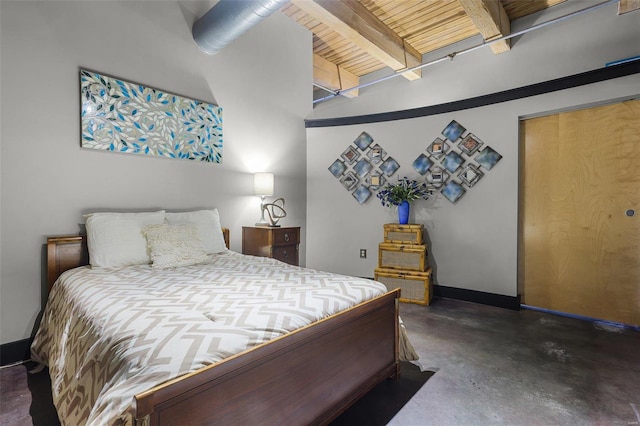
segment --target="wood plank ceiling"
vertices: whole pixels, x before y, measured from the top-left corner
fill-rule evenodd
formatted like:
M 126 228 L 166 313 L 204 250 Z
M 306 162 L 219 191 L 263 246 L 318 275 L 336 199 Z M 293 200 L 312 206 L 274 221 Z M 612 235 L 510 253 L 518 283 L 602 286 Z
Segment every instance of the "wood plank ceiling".
M 420 64 L 424 54 L 480 34 L 487 41 L 510 34 L 510 21 L 553 6 L 566 0 L 328 0 L 293 0 L 282 8 L 282 12 L 313 32 L 314 74 L 314 85 L 336 91 L 358 86 L 360 77 L 384 68 L 399 71 Z M 490 45 L 496 55 L 510 50 L 509 39 Z M 407 80 L 421 79 L 421 70 L 402 74 Z M 354 97 L 358 95 L 356 91 L 341 93 L 347 97 Z

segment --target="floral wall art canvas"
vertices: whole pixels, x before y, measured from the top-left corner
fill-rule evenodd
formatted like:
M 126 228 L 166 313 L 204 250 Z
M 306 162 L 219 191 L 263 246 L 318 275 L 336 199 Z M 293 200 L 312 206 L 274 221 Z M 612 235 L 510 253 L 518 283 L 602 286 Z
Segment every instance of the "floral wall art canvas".
M 216 163 L 222 163 L 222 108 L 214 105 L 180 96 L 142 85 L 80 69 L 81 95 L 81 146 L 85 148 L 117 152 L 130 153 Z

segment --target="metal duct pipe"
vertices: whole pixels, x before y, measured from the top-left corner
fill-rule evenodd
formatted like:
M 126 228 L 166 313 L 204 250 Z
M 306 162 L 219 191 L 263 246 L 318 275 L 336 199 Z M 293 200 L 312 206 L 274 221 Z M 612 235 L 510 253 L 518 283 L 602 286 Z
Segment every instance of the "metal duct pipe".
M 251 28 L 289 2 L 289 0 L 221 0 L 215 5 L 192 26 L 192 34 L 196 43 L 200 49 L 209 54 L 214 54 L 239 37 Z

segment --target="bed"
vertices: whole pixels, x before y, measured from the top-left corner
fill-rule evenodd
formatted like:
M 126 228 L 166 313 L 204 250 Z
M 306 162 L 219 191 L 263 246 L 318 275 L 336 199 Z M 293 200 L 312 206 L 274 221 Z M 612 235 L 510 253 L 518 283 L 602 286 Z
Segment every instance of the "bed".
M 32 346 L 33 358 L 49 367 L 55 402 L 63 424 L 209 425 L 216 424 L 327 424 L 377 384 L 388 378 L 397 378 L 400 371 L 400 336 L 406 337 L 399 324 L 398 311 L 399 290 L 388 292 L 381 283 L 288 265 L 273 259 L 245 256 L 228 250 L 213 256 L 202 266 L 172 268 L 163 272 L 173 282 L 155 287 L 150 278 L 158 275 L 147 264 L 106 270 L 88 266 L 87 238 L 83 236 L 59 236 L 47 238 L 47 278 L 51 291 L 42 323 Z M 256 329 L 249 314 L 242 318 L 242 335 L 251 345 L 239 351 L 234 342 L 227 346 L 216 343 L 217 352 L 193 363 L 158 370 L 148 364 L 150 353 L 154 361 L 171 359 L 162 348 L 151 350 L 133 366 L 127 364 L 132 352 L 125 352 L 126 341 L 135 337 L 117 333 L 108 344 L 91 340 L 95 328 L 123 330 L 137 321 L 148 321 L 151 314 L 132 315 L 124 322 L 110 316 L 120 302 L 109 294 L 121 293 L 124 279 L 143 283 L 127 289 L 127 301 L 141 301 L 153 294 L 152 302 L 163 299 L 159 296 L 170 284 L 171 292 L 183 287 L 211 285 L 201 277 L 224 277 L 224 285 L 232 287 L 240 281 L 243 291 L 268 282 L 265 273 L 277 282 L 293 279 L 302 287 L 314 279 L 330 282 L 336 287 L 351 286 L 351 291 L 365 294 L 362 301 L 347 307 L 336 301 L 330 314 L 315 319 L 313 313 L 298 314 L 294 319 L 275 320 L 277 325 Z M 77 339 L 85 343 L 73 343 L 69 325 L 80 316 L 73 304 L 76 292 L 92 306 L 101 305 L 95 316 L 104 320 L 85 325 Z M 196 321 L 199 327 L 235 327 L 239 320 L 222 309 L 207 310 Z M 113 398 L 105 393 L 113 386 L 112 376 L 128 376 L 123 394 Z M 172 305 L 171 312 L 154 317 L 166 326 L 172 315 L 181 316 L 181 311 Z M 76 407 L 96 405 L 96 399 L 102 406 L 98 411 L 87 414 Z M 75 382 L 76 391 L 63 394 L 65 377 Z M 72 343 L 82 349 L 77 353 L 54 351 Z M 150 328 L 144 333 L 137 333 L 135 339 L 150 340 L 156 332 Z M 209 338 L 204 334 L 194 334 L 189 342 Z M 108 371 L 107 379 L 96 379 L 98 370 Z M 192 288 L 189 301 L 204 293 Z M 222 234 L 228 249 L 229 233 L 225 228 Z M 171 352 L 181 345 L 163 345 Z M 172 339 L 176 333 L 170 333 L 160 339 Z M 109 293 L 98 293 L 101 287 L 110 289 Z M 86 296 L 79 288 L 91 289 Z M 254 300 L 243 296 L 240 303 Z M 76 362 L 76 368 L 63 364 Z

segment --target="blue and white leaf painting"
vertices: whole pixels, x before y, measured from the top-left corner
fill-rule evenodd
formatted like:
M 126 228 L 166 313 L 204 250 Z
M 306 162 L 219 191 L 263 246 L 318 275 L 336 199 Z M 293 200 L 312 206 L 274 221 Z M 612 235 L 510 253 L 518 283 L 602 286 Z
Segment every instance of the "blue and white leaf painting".
M 218 163 L 222 163 L 222 107 L 168 93 L 81 69 L 81 99 L 82 147 L 94 149 Z

